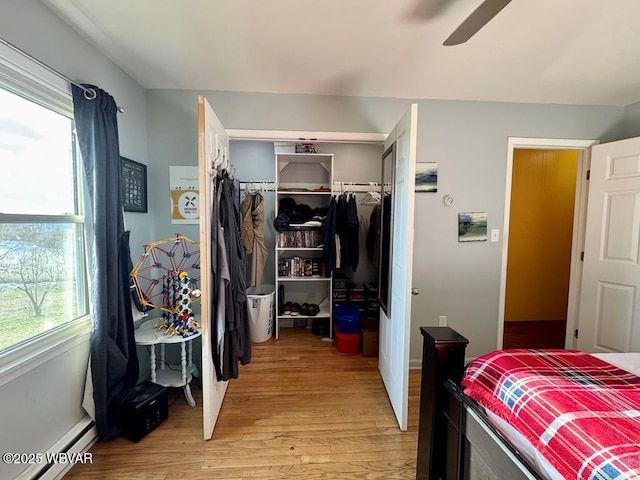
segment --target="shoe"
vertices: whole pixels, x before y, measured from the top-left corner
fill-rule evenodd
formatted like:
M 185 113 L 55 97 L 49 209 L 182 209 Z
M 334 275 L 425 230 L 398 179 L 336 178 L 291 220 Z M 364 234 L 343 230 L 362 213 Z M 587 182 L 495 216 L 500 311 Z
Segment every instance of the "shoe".
M 300 304 L 298 303 L 293 303 L 291 306 L 291 316 L 298 316 L 300 312 Z
M 310 314 L 309 307 L 310 307 L 308 303 L 304 302 L 300 307 L 300 315 L 307 316 L 311 315 Z
M 284 306 L 284 310 L 283 314 L 286 316 L 291 315 L 292 313 L 292 302 L 286 302 Z
M 310 316 L 316 316 L 319 312 L 320 310 L 318 305 L 316 304 L 310 304 L 307 310 L 308 310 Z

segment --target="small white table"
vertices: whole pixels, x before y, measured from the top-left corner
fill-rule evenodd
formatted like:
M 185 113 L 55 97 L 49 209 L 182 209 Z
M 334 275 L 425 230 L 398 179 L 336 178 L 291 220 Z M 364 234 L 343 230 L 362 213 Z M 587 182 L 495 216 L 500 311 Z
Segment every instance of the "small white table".
M 136 344 L 150 346 L 151 381 L 166 387 L 183 387 L 186 399 L 190 406 L 194 407 L 196 404 L 191 392 L 189 384 L 194 374 L 198 377 L 198 371 L 192 360 L 192 340 L 202 335 L 200 330 L 187 337 L 183 337 L 179 335 L 171 336 L 154 327 L 159 319 L 151 319 L 140 326 L 135 332 L 135 338 Z M 167 365 L 165 361 L 165 344 L 181 344 L 181 365 Z M 157 365 L 155 347 L 160 344 L 159 370 Z

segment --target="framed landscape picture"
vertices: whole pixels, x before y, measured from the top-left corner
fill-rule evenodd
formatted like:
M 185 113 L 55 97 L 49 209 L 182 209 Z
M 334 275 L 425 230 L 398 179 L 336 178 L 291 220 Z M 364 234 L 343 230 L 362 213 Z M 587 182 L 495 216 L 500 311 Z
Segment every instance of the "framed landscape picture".
M 120 157 L 121 162 L 122 174 L 123 204 L 124 211 L 147 213 L 147 169 L 146 165 L 133 161 L 124 157 Z
M 467 213 L 458 213 L 459 225 L 459 242 L 470 242 L 487 241 L 487 212 L 467 212 Z
M 434 162 L 425 162 L 421 163 L 416 163 L 415 186 L 415 192 L 437 192 L 438 164 Z

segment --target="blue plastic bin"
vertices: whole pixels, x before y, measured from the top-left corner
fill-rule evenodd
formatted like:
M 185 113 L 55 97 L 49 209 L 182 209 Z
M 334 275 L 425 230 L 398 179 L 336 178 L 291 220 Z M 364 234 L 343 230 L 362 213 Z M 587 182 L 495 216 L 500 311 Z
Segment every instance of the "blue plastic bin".
M 355 305 L 342 305 L 334 307 L 334 318 L 339 332 L 345 334 L 360 333 L 360 329 L 361 313 Z

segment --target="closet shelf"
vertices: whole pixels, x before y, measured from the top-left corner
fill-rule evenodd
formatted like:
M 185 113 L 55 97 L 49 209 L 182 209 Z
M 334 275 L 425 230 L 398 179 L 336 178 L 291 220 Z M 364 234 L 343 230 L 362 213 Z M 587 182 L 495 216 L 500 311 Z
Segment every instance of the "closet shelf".
M 298 204 L 305 204 L 312 208 L 326 208 L 331 203 L 333 180 L 333 154 L 276 153 L 276 170 L 275 174 L 276 196 L 276 209 L 275 213 L 277 218 L 280 201 L 288 197 Z M 315 319 L 322 319 L 321 324 L 328 323 L 327 335 L 332 337 L 332 277 L 323 275 L 307 276 L 277 276 L 275 280 L 277 293 L 275 301 L 276 312 L 282 309 L 281 301 L 300 303 L 319 304 L 320 310 L 316 316 L 298 315 L 275 315 L 275 338 L 279 338 L 280 324 L 295 327 L 299 325 L 289 325 L 290 321 L 302 319 L 307 326 L 312 323 L 316 326 Z M 316 225 L 289 224 L 288 229 L 276 235 L 275 273 L 321 273 L 323 269 L 321 255 L 323 251 L 322 242 L 322 225 L 318 221 Z
M 282 196 L 301 195 L 312 195 L 316 196 L 321 195 L 331 195 L 334 193 L 330 191 L 320 191 L 318 192 L 302 190 L 280 190 L 276 192 L 278 193 L 277 194 Z
M 331 313 L 328 305 L 325 301 L 319 305 L 319 313 L 313 316 L 309 315 L 276 315 L 280 319 L 303 319 L 326 318 L 331 318 Z

